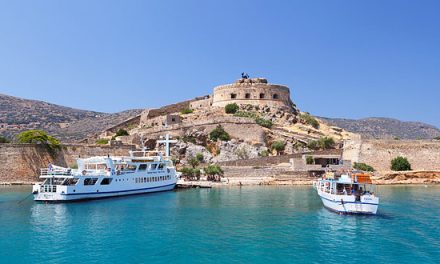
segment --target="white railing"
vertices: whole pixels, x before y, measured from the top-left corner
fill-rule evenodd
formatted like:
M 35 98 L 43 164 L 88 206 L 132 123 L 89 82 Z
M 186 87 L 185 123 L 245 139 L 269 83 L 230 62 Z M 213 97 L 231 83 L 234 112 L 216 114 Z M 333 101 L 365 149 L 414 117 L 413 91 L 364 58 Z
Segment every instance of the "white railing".
M 54 168 L 53 169 L 47 168 L 42 168 L 44 169 L 40 169 L 40 176 L 71 176 L 72 174 L 72 170 L 70 169 L 62 168 L 64 169 Z

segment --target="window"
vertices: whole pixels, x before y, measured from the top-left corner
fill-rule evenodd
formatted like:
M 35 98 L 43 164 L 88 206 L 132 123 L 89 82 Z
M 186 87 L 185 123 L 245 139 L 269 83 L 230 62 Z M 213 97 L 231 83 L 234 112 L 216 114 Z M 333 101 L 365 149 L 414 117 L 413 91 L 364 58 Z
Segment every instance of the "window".
M 174 118 L 172 118 L 171 121 L 174 122 L 177 120 Z
M 98 178 L 88 178 L 84 179 L 84 185 L 93 185 L 97 182 Z
M 259 97 L 260 99 L 264 99 L 265 98 L 265 94 L 264 93 L 260 93 Z
M 251 96 L 250 93 L 246 93 L 245 96 L 246 99 L 250 99 Z
M 113 178 L 105 178 L 101 181 L 101 185 L 109 185 L 111 183 L 112 179 Z
M 145 176 L 143 179 L 144 184 L 146 181 L 147 183 L 147 178 Z
M 279 99 L 279 98 L 278 94 L 273 94 L 273 99 Z
M 141 171 L 143 171 L 147 169 L 147 164 L 143 164 L 139 165 L 139 166 L 138 170 Z
M 152 164 L 151 166 L 151 170 L 156 170 L 157 166 L 157 164 Z
M 237 96 L 237 94 L 233 93 L 231 95 L 231 99 L 235 99 Z
M 159 170 L 162 170 L 164 168 L 164 164 L 162 163 L 160 163 L 158 167 Z

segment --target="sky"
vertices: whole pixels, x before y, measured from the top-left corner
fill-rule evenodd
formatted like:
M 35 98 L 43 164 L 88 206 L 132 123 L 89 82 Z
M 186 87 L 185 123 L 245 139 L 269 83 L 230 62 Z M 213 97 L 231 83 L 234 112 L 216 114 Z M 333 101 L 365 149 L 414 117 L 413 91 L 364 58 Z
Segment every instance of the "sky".
M 115 112 L 136 108 L 153 108 L 211 93 L 214 86 L 233 82 L 240 77 L 241 72 L 246 72 L 252 77 L 265 77 L 272 83 L 288 85 L 291 90 L 291 97 L 301 110 L 318 116 L 348 118 L 387 117 L 410 121 L 422 121 L 440 127 L 440 5 L 440 1 L 367 0 L 247 1 L 237 0 L 197 1 L 74 0 L 43 1 L 0 0 L 0 93 L 31 99 L 35 99 L 76 108 L 105 112 Z

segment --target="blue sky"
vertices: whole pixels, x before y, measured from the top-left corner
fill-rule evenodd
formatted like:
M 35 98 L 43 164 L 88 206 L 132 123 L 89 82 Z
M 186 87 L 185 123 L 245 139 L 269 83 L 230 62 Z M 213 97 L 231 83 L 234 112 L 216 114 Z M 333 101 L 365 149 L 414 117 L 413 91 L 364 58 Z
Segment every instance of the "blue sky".
M 235 81 L 244 70 L 254 77 L 266 77 L 270 82 L 289 85 L 292 99 L 303 110 L 319 116 L 355 118 L 382 116 L 430 123 L 440 127 L 440 15 L 440 1 L 371 0 L 367 1 L 340 0 L 306 1 L 164 1 L 103 1 L 86 0 L 64 1 L 0 1 L 0 93 L 45 101 L 77 108 L 108 112 L 115 112 L 132 108 L 156 107 L 210 93 L 214 86 Z

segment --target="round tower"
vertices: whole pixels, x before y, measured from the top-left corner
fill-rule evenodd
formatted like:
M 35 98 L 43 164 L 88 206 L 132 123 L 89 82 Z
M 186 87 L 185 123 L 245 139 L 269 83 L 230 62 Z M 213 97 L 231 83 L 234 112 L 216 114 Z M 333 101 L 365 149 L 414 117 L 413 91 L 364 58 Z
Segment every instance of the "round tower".
M 231 103 L 235 103 L 240 105 L 247 104 L 262 106 L 283 107 L 291 107 L 292 103 L 290 97 L 290 91 L 287 86 L 272 84 L 268 83 L 266 79 L 262 78 L 242 78 L 231 84 L 221 85 L 214 88 L 212 106 L 223 107 Z

